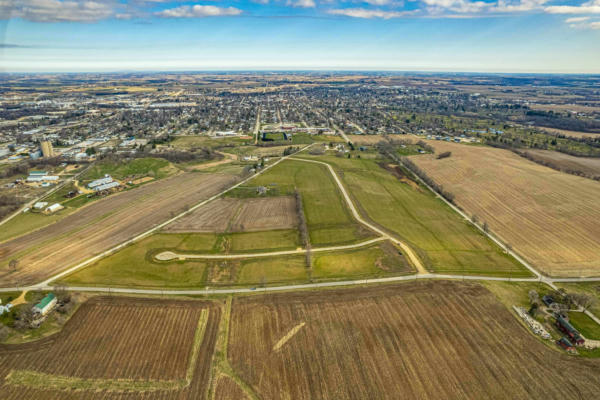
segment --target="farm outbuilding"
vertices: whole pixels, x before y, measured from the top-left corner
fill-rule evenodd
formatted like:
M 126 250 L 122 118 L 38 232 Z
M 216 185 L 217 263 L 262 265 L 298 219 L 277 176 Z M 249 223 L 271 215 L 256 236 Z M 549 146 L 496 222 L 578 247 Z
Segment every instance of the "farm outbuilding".
M 90 188 L 94 188 L 113 182 L 113 178 L 109 175 L 105 175 L 105 177 L 103 178 L 98 179 L 94 180 L 87 185 L 89 189 Z
M 94 187 L 94 190 L 98 192 L 101 191 L 113 188 L 120 186 L 119 182 L 113 181 L 108 183 L 107 183 Z
M 556 319 L 556 325 L 559 330 L 566 334 L 569 339 L 577 345 L 583 345 L 585 341 L 580 334 L 569 322 L 565 320 L 562 316 L 558 315 Z
M 56 304 L 57 303 L 57 299 L 55 295 L 52 293 L 50 293 L 44 297 L 40 302 L 33 307 L 34 314 L 35 313 L 43 316 L 49 313 Z
M 47 213 L 53 213 L 60 210 L 64 208 L 60 203 L 54 203 L 46 208 L 45 211 Z
M 562 337 L 561 339 L 557 341 L 557 344 L 567 351 L 571 351 L 575 349 L 573 345 L 566 337 Z

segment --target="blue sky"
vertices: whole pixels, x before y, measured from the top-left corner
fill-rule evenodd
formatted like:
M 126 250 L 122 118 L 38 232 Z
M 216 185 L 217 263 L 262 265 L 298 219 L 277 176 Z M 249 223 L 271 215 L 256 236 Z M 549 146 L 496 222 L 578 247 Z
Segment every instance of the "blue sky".
M 0 70 L 12 72 L 52 72 L 148 70 L 189 70 L 292 69 L 470 71 L 485 72 L 541 72 L 600 73 L 600 0 L 579 1 L 565 0 L 297 0 L 224 0 L 199 1 L 131 0 L 0 0 Z

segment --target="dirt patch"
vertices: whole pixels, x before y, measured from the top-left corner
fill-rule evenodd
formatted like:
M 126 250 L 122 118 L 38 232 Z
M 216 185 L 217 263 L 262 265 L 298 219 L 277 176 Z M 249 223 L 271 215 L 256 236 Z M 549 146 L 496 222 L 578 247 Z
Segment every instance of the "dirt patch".
M 262 231 L 266 230 L 289 229 L 297 226 L 297 217 L 295 211 L 295 199 L 290 196 L 257 198 L 246 199 L 224 198 L 218 199 L 198 209 L 164 228 L 166 232 L 227 232 Z
M 377 164 L 384 169 L 390 172 L 401 182 L 408 185 L 414 189 L 420 191 L 422 191 L 421 187 L 415 181 L 411 179 L 399 165 L 381 162 Z
M 232 222 L 231 226 L 231 230 L 235 232 L 286 229 L 294 228 L 298 225 L 298 221 L 296 213 L 296 203 L 294 198 L 290 196 L 283 196 L 279 197 L 258 198 L 242 200 L 241 209 Z
M 132 181 L 130 182 L 135 185 L 140 184 L 154 180 L 154 178 L 152 177 L 142 177 L 144 178 L 139 178 Z
M 219 198 L 195 210 L 191 213 L 168 225 L 164 229 L 164 231 L 173 233 L 186 232 L 226 232 L 229 222 L 236 212 L 240 204 L 238 200 L 229 198 Z

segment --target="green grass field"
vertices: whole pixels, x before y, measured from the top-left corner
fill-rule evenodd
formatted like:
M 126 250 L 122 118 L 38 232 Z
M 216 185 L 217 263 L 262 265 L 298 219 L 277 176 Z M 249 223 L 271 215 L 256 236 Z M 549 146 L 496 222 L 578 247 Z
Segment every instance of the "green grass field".
M 366 230 L 354 220 L 346 206 L 340 192 L 326 168 L 320 165 L 297 161 L 284 161 L 246 184 L 244 188 L 239 188 L 232 191 L 231 196 L 240 197 L 252 197 L 257 196 L 255 187 L 260 186 L 265 186 L 269 188 L 269 195 L 292 195 L 296 187 L 301 193 L 311 241 L 314 246 L 356 242 L 375 235 Z
M 2 225 L 0 231 L 0 242 L 16 237 L 41 228 L 54 222 L 62 218 L 65 210 L 61 210 L 60 212 L 49 215 L 38 213 L 26 212 L 28 213 L 21 213 Z
M 511 257 L 505 254 L 502 250 L 426 189 L 405 178 L 402 181 L 378 165 L 377 160 L 323 156 L 310 158 L 326 161 L 333 165 L 363 215 L 403 239 L 415 249 L 428 268 L 437 273 L 468 274 L 478 274 L 519 277 L 530 276 L 529 272 Z
M 600 325 L 598 324 L 587 315 L 581 312 L 569 312 L 569 321 L 585 338 L 591 339 L 600 340 Z
M 301 245 L 298 230 L 271 230 L 273 231 L 233 233 L 224 235 L 229 241 L 230 245 L 229 249 L 231 253 L 250 252 L 262 252 L 286 250 L 291 250 L 295 249 Z
M 140 158 L 121 162 L 107 161 L 100 161 L 93 165 L 82 177 L 82 181 L 87 182 L 96 179 L 104 177 L 105 174 L 111 175 L 113 178 L 121 180 L 126 178 L 135 177 L 137 178 L 146 176 L 150 176 L 158 179 L 163 178 L 171 174 L 175 169 L 169 161 L 159 158 Z
M 253 286 L 281 284 L 306 283 L 310 280 L 319 281 L 377 277 L 404 274 L 413 272 L 410 266 L 390 243 L 382 243 L 359 249 L 313 254 L 313 266 L 312 271 L 306 268 L 304 255 L 251 258 L 239 260 L 196 260 L 164 262 L 158 262 L 153 259 L 153 255 L 160 251 L 167 249 L 212 253 L 219 244 L 219 238 L 211 234 L 156 234 L 61 279 L 56 284 L 91 286 L 106 286 L 152 288 L 156 287 L 175 288 L 199 288 L 207 285 L 226 286 L 236 286 L 240 285 Z
M 104 258 L 93 264 L 63 278 L 58 282 L 68 285 L 104 285 L 130 287 L 199 287 L 205 285 L 207 264 L 203 261 L 183 262 L 179 261 L 169 262 L 157 262 L 152 259 L 153 254 L 163 249 L 191 250 L 211 252 L 216 240 L 216 236 L 211 234 L 155 234 L 116 253 Z

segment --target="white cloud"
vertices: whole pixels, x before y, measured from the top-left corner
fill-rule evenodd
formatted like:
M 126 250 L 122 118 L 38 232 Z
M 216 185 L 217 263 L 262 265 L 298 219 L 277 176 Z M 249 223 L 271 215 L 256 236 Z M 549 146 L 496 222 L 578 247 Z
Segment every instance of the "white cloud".
M 564 21 L 567 23 L 577 23 L 589 20 L 591 18 L 589 17 L 572 17 L 574 18 L 569 18 Z
M 559 5 L 547 7 L 545 9 L 546 12 L 553 14 L 600 14 L 600 0 L 595 0 L 584 3 L 579 6 L 565 5 Z
M 443 14 L 449 11 L 454 13 L 463 14 L 501 13 L 524 12 L 535 10 L 541 10 L 542 6 L 550 0 L 522 0 L 510 1 L 500 0 L 494 2 L 459 0 L 422 0 L 423 3 L 428 6 L 426 9 L 431 14 Z
M 15 18 L 21 18 L 36 22 L 93 22 L 113 16 L 115 12 L 116 3 L 112 0 L 104 1 L 82 0 L 0 0 L 0 19 Z
M 389 0 L 364 0 L 365 3 L 372 5 L 378 6 L 387 5 L 391 3 L 393 1 Z
M 373 9 L 355 8 L 348 8 L 346 9 L 333 9 L 328 11 L 329 14 L 338 15 L 342 15 L 350 17 L 359 18 L 371 19 L 372 18 L 378 18 L 387 19 L 401 17 L 413 14 L 413 12 L 407 11 L 402 12 L 394 11 L 389 11 Z
M 314 0 L 288 0 L 286 4 L 289 6 L 303 8 L 312 8 L 316 7 L 316 4 Z
M 204 17 L 227 16 L 234 16 L 242 14 L 242 10 L 232 7 L 220 7 L 209 5 L 196 5 L 192 6 L 182 6 L 170 9 L 167 9 L 154 14 L 158 16 L 168 18 L 199 18 Z

